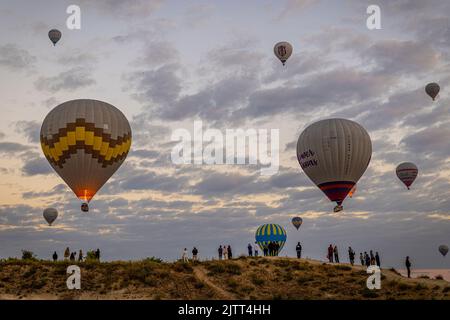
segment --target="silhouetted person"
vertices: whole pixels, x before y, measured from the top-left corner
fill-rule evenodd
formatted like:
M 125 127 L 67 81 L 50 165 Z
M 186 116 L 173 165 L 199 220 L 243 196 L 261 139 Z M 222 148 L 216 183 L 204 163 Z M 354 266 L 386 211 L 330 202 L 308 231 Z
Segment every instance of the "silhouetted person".
M 56 262 L 58 258 L 58 256 L 56 252 L 57 251 L 55 251 L 52 256 L 54 262 Z
M 370 265 L 375 265 L 375 258 L 372 250 L 370 250 Z
M 335 245 L 334 249 L 333 249 L 335 261 L 337 263 L 339 263 L 338 249 L 336 245 Z
M 228 251 L 227 249 L 228 253 L 228 258 L 231 259 L 232 259 L 232 250 L 230 245 L 228 245 Z
M 269 248 L 268 250 L 268 245 L 267 245 L 263 247 L 263 252 L 264 256 L 267 256 L 268 254 Z
M 249 256 L 253 256 L 253 248 L 251 244 L 249 242 L 248 247 L 248 254 Z
M 78 261 L 81 262 L 83 261 L 83 253 L 81 249 L 79 251 Z
M 331 243 L 330 246 L 328 248 L 328 253 L 327 257 L 328 257 L 330 263 L 333 263 L 333 250 L 334 252 L 333 247 Z
M 355 253 L 351 247 L 349 247 L 348 250 L 350 264 L 353 266 L 354 265 Z
M 364 257 L 362 253 L 360 253 L 360 257 L 361 265 L 364 266 L 365 264 Z
M 219 260 L 222 260 L 223 253 L 223 249 L 221 245 L 220 245 L 218 249 Z
M 365 254 L 365 264 L 368 268 L 370 266 L 371 260 L 370 262 L 370 257 L 367 253 L 366 251 Z
M 70 255 L 70 251 L 69 247 L 67 247 L 64 252 L 64 260 L 67 261 L 69 259 Z
M 95 253 L 95 257 L 99 262 L 100 260 L 100 249 L 97 249 Z
M 197 257 L 198 251 L 196 247 L 194 247 L 192 251 L 192 255 L 193 255 L 192 261 L 197 261 Z
M 377 251 L 375 255 L 376 265 L 379 267 L 381 267 L 380 258 L 378 252 Z
M 257 257 L 258 255 L 258 249 L 256 245 L 254 247 L 254 256 Z
M 299 241 L 296 247 L 297 257 L 297 258 L 301 258 L 301 255 L 302 247 Z
M 77 253 L 73 252 L 70 254 L 70 260 L 71 262 L 75 261 L 75 254 Z
M 408 278 L 411 278 L 411 269 L 410 269 L 412 265 L 411 264 L 410 259 L 409 261 L 409 256 L 406 257 L 405 265 L 407 269 L 407 274 Z

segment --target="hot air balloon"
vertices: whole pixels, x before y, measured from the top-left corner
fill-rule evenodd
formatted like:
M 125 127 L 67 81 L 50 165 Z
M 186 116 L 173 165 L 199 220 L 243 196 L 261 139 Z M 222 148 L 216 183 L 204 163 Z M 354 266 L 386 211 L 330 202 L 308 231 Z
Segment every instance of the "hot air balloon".
M 444 256 L 446 256 L 447 252 L 448 254 L 449 249 L 447 245 L 440 245 L 439 248 L 439 252 Z
M 399 164 L 396 169 L 396 173 L 399 179 L 405 184 L 409 191 L 409 189 L 412 184 L 416 178 L 418 174 L 418 169 L 416 165 L 412 163 L 408 162 L 404 162 L 404 163 Z
M 297 147 L 297 158 L 300 165 L 305 173 L 325 194 L 330 200 L 337 203 L 337 207 L 333 208 L 335 212 L 343 210 L 342 203 L 350 191 L 364 173 L 367 168 L 371 158 L 372 152 L 372 146 L 370 137 L 365 129 L 357 123 L 346 119 L 328 119 L 316 122 L 307 127 L 301 134 L 298 140 Z
M 123 163 L 130 149 L 131 143 L 131 129 L 128 121 L 121 111 L 112 105 L 101 101 L 84 99 L 67 101 L 59 105 L 49 112 L 43 122 L 40 134 L 41 146 L 45 156 L 53 168 L 72 190 L 79 199 L 83 201 L 82 211 L 88 211 L 88 204 L 97 192 Z
M 45 220 L 46 220 L 50 227 L 52 224 L 56 219 L 58 215 L 58 211 L 54 208 L 48 208 L 43 211 L 43 216 Z
M 286 62 L 291 55 L 293 50 L 293 48 L 291 44 L 287 42 L 278 42 L 274 47 L 274 53 L 277 58 L 282 62 L 283 66 L 284 66 Z
M 267 249 L 270 242 L 274 242 L 278 244 L 279 248 L 278 252 L 280 252 L 284 245 L 286 241 L 287 237 L 286 231 L 278 224 L 264 224 L 257 229 L 255 236 L 256 242 L 264 253 L 264 248 Z
M 48 36 L 51 41 L 54 45 L 55 46 L 56 44 L 60 39 L 62 35 L 60 31 L 56 29 L 53 29 L 49 31 Z
M 356 183 L 350 191 L 348 195 L 351 199 L 353 195 L 356 191 Z
M 436 83 L 430 83 L 426 85 L 425 90 L 426 92 L 432 99 L 434 101 L 440 90 L 440 86 Z
M 301 217 L 294 217 L 292 220 L 292 224 L 294 225 L 297 230 L 298 230 L 300 226 L 301 226 L 303 221 Z

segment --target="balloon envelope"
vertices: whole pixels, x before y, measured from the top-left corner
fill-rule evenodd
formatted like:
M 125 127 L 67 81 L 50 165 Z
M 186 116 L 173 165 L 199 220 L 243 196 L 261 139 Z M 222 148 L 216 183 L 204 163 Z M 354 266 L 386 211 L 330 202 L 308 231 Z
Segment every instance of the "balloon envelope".
M 121 165 L 128 154 L 131 144 L 131 129 L 128 121 L 121 111 L 109 104 L 101 101 L 84 99 L 65 102 L 51 110 L 44 120 L 40 132 L 41 147 L 45 156 L 53 168 L 74 192 L 78 198 L 84 202 L 89 202 L 98 191 Z
M 54 208 L 48 208 L 44 210 L 43 213 L 44 218 L 51 227 L 52 224 L 56 219 L 58 215 L 58 211 Z
M 416 178 L 418 174 L 418 169 L 416 165 L 410 162 L 406 162 L 399 164 L 396 169 L 396 173 L 398 178 L 403 182 L 408 189 L 409 190 L 412 184 Z
M 331 201 L 336 202 L 340 206 L 350 191 L 361 177 L 367 168 L 371 158 L 372 152 L 372 146 L 370 137 L 365 129 L 356 122 L 344 119 L 327 119 L 312 124 L 305 129 L 301 134 L 298 140 L 297 147 L 297 158 L 300 165 L 305 173 L 325 194 Z
M 448 254 L 449 249 L 447 245 L 440 245 L 439 248 L 439 252 L 444 256 L 446 256 L 447 252 Z
M 295 217 L 292 219 L 292 223 L 296 228 L 298 230 L 300 226 L 301 226 L 303 221 L 301 217 Z
M 291 55 L 293 50 L 293 48 L 291 44 L 287 42 L 280 42 L 274 45 L 274 53 L 275 55 L 283 64 L 284 65 Z
M 434 101 L 440 90 L 440 86 L 436 83 L 430 83 L 426 85 L 425 90 L 426 92 L 432 99 Z
M 62 35 L 60 31 L 56 29 L 53 29 L 49 31 L 48 36 L 51 41 L 55 46 L 58 41 L 59 41 Z
M 286 232 L 279 224 L 264 224 L 257 229 L 255 236 L 256 242 L 262 250 L 268 246 L 269 242 L 275 242 L 279 244 L 279 250 L 280 252 L 286 242 L 287 236 Z

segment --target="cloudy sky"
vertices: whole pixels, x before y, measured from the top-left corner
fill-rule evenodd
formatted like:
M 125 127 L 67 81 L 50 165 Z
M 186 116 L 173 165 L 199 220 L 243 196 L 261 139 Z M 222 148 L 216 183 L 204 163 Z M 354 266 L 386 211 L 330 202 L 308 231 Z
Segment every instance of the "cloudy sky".
M 406 255 L 411 256 L 413 266 L 424 268 L 450 268 L 450 261 L 438 253 L 437 246 L 450 243 L 450 113 L 450 43 L 449 0 L 393 0 L 350 1 L 288 0 L 215 1 L 115 0 L 39 0 L 35 1 L 13 0 L 0 3 L 0 206 L 0 257 L 20 256 L 20 249 L 32 249 L 40 258 L 49 258 L 53 250 L 101 248 L 104 259 L 138 259 L 152 255 L 174 261 L 185 247 L 197 246 L 202 257 L 213 257 L 219 244 L 231 244 L 236 254 L 244 253 L 258 226 L 263 223 L 279 223 L 287 229 L 288 239 L 283 254 L 294 256 L 296 241 L 302 241 L 305 256 L 324 260 L 328 244 L 336 243 L 347 261 L 346 248 L 351 245 L 357 253 L 370 250 L 379 251 L 384 266 L 402 267 Z M 40 149 L 39 130 L 45 115 L 61 102 L 78 98 L 99 99 L 115 105 L 128 117 L 133 131 L 133 147 L 123 165 L 93 199 L 90 214 L 81 214 L 78 200 L 47 163 Z M 295 145 L 301 131 L 315 120 L 338 117 L 355 120 L 366 128 L 372 139 L 373 153 L 370 165 L 358 184 L 356 195 L 344 202 L 345 211 L 336 214 L 332 212 L 333 205 L 307 178 L 297 163 Z M 280 129 L 280 169 L 276 175 L 262 176 L 258 165 L 176 165 L 170 160 L 172 131 L 182 127 L 192 132 L 194 120 L 202 120 L 205 128 L 226 129 Z M 395 167 L 402 161 L 413 161 L 419 168 L 419 176 L 408 192 L 395 175 Z M 273 56 L 273 44 L 283 40 L 291 42 L 295 51 L 285 67 Z M 381 9 L 382 30 L 367 30 L 368 4 L 378 4 Z M 81 7 L 81 30 L 68 30 L 66 9 L 72 3 Z M 49 229 L 42 217 L 43 208 L 55 206 L 61 212 L 56 224 Z M 438 82 L 442 89 L 438 100 L 433 103 L 423 90 L 427 82 Z M 55 48 L 46 34 L 53 28 L 61 29 L 63 36 Z M 298 233 L 290 221 L 297 214 L 305 220 Z

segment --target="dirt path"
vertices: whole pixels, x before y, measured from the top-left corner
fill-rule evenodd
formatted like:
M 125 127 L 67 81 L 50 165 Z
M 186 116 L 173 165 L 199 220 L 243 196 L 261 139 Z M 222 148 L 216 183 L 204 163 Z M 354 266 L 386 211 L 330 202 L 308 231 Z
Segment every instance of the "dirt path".
M 194 274 L 197 278 L 199 280 L 212 289 L 217 295 L 219 299 L 233 300 L 237 299 L 232 293 L 228 292 L 214 284 L 208 277 L 205 270 L 201 267 L 197 266 L 193 268 L 194 270 Z

